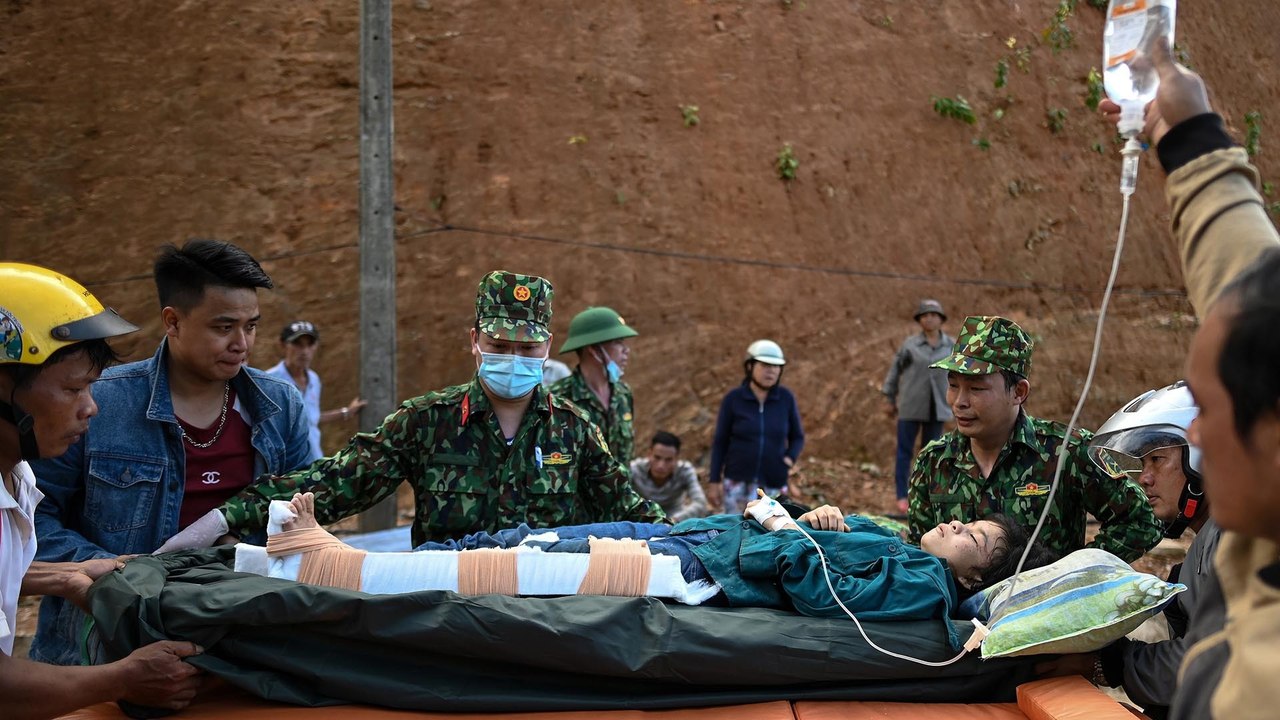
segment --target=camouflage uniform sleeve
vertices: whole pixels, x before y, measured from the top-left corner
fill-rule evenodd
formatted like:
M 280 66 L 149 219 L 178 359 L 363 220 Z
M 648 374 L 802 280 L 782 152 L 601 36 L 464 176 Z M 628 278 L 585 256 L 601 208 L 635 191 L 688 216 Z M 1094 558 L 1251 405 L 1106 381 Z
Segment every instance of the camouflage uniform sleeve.
M 610 453 L 600 430 L 594 423 L 584 422 L 582 431 L 580 481 L 585 505 L 592 522 L 630 521 L 648 523 L 667 523 L 666 515 L 659 505 L 643 498 L 631 484 L 627 470 Z
M 343 450 L 306 468 L 280 476 L 263 476 L 221 506 L 231 532 L 242 536 L 266 528 L 270 500 L 288 500 L 296 493 L 308 491 L 316 493 L 315 506 L 317 520 L 322 524 L 329 524 L 367 509 L 393 493 L 403 480 L 413 477 L 414 470 L 420 463 L 414 449 L 419 447 L 418 429 L 421 424 L 419 410 L 406 403 L 388 417 L 374 433 L 358 433 Z
M 1136 560 L 1157 544 L 1162 536 L 1162 528 L 1141 488 L 1128 478 L 1115 479 L 1107 475 L 1088 458 L 1087 447 L 1089 436 L 1085 435 L 1081 440 L 1072 441 L 1071 450 L 1071 469 L 1081 487 L 1087 510 L 1100 522 L 1100 531 L 1087 546 L 1105 550 L 1128 562 Z

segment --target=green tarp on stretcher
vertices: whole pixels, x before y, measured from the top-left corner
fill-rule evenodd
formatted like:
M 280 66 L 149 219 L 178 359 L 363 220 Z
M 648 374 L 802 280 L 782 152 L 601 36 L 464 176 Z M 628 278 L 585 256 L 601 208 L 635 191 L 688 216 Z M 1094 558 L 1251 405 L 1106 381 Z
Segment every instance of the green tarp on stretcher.
M 233 547 L 138 558 L 96 583 L 89 594 L 93 618 L 110 660 L 121 657 L 140 645 L 163 639 L 195 641 L 207 650 L 192 663 L 262 698 L 310 706 L 356 702 L 430 711 L 479 712 L 678 708 L 777 700 L 822 699 L 951 702 L 1013 701 L 1015 686 L 1032 678 L 1033 659 L 980 660 L 974 653 L 947 667 L 929 667 L 889 657 L 867 646 L 851 620 L 812 618 L 775 610 L 686 607 L 654 599 L 574 596 L 555 598 L 468 597 L 441 591 L 375 596 L 232 572 Z M 862 623 L 873 640 L 884 648 L 927 660 L 951 658 L 943 621 Z

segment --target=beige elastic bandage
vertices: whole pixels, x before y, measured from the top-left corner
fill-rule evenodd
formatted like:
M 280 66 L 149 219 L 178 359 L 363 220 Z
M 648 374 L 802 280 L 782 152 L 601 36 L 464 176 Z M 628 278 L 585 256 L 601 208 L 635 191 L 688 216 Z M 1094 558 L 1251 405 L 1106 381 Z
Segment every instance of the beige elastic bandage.
M 647 594 L 652 564 L 652 557 L 645 541 L 634 539 L 606 539 L 591 537 L 589 541 L 590 557 L 588 568 L 576 594 L 585 595 L 605 595 L 629 597 L 639 597 Z
M 354 590 L 361 590 L 363 564 L 367 552 L 350 547 L 320 527 L 312 527 L 282 532 L 268 537 L 267 554 L 272 557 L 302 553 L 302 558 L 297 581 L 305 583 Z
M 457 577 L 459 594 L 472 595 L 498 594 L 512 596 L 518 595 L 518 580 L 516 549 L 495 549 L 489 548 L 463 551 L 458 553 Z

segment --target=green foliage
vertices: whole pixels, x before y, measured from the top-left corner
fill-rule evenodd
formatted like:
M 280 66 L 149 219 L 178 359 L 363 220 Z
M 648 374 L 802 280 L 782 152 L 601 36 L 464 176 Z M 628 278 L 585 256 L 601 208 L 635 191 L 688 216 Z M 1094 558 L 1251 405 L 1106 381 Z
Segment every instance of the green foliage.
M 1108 5 L 1108 0 L 1087 0 L 1087 4 L 1092 7 L 1099 9 L 1105 10 Z
M 1275 193 L 1275 183 L 1268 181 L 1262 183 L 1262 191 L 1264 195 L 1268 197 L 1272 197 Z
M 435 197 L 430 200 L 432 209 L 437 211 L 441 209 L 441 208 L 447 200 L 446 196 L 442 194 Z
M 1278 218 L 1280 218 L 1280 202 L 1272 202 L 1267 207 L 1268 211 L 1274 215 Z
M 894 23 L 893 18 L 887 14 L 880 17 L 877 22 L 880 26 L 887 29 L 892 27 Z
M 779 178 L 783 180 L 788 181 L 795 179 L 799 165 L 799 161 L 795 156 L 794 151 L 790 143 L 785 143 L 777 155 L 776 168 Z
M 1003 88 L 1007 85 L 1009 69 L 1009 64 L 1007 60 L 1002 58 L 996 63 L 995 72 L 994 88 L 999 89 Z
M 1086 89 L 1085 104 L 1091 110 L 1095 111 L 1097 110 L 1104 91 L 1103 79 L 1101 74 L 1095 67 L 1091 67 L 1085 79 Z
M 622 205 L 626 203 L 627 199 L 625 192 L 621 190 L 617 190 L 615 194 L 615 199 L 618 205 Z
M 1245 114 L 1244 119 L 1246 127 L 1246 133 L 1244 145 L 1249 157 L 1255 157 L 1260 151 L 1261 123 L 1261 113 L 1255 110 Z
M 1057 134 L 1064 129 L 1067 116 L 1067 111 L 1062 108 L 1053 108 L 1046 111 L 1047 126 L 1052 133 Z
M 980 137 L 972 139 L 971 144 L 979 149 L 985 151 L 989 150 L 991 146 L 989 140 L 984 137 Z
M 579 145 L 586 144 L 588 141 L 587 137 L 583 134 L 577 134 L 572 136 L 568 140 L 568 144 L 573 145 Z
M 1043 40 L 1048 43 L 1055 54 L 1072 46 L 1074 41 L 1074 33 L 1066 22 L 1073 14 L 1076 0 L 1060 0 L 1049 26 L 1041 32 Z
M 1104 148 L 1101 142 L 1096 142 L 1092 144 L 1091 149 L 1095 152 L 1100 155 L 1104 155 Z
M 684 127 L 694 127 L 701 123 L 698 115 L 699 109 L 697 105 L 680 105 L 679 108 L 683 118 Z
M 977 119 L 972 108 L 969 103 L 963 96 L 958 95 L 954 98 L 931 96 L 934 111 L 942 117 L 956 119 L 971 125 L 976 124 Z
M 1014 51 L 1014 57 L 1015 63 L 1019 70 L 1025 73 L 1029 73 L 1030 69 L 1031 52 L 1030 48 L 1024 47 Z
M 1190 53 L 1186 46 L 1175 42 L 1173 49 L 1173 53 L 1176 61 L 1180 64 L 1189 69 L 1193 69 L 1193 68 L 1190 58 Z

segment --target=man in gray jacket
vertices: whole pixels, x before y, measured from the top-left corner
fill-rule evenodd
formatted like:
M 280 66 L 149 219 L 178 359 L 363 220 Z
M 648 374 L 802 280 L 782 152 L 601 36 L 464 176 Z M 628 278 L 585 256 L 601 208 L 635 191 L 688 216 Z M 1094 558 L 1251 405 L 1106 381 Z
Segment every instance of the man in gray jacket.
M 886 414 L 897 420 L 897 447 L 895 459 L 895 479 L 898 510 L 906 514 L 908 482 L 918 436 L 922 447 L 941 436 L 944 422 L 952 420 L 952 412 L 946 399 L 947 375 L 946 370 L 930 369 L 931 364 L 948 356 L 955 340 L 940 329 L 946 317 L 941 303 L 933 299 L 923 299 L 913 318 L 921 327 L 921 331 L 906 338 L 895 355 L 882 386 L 886 402 Z

